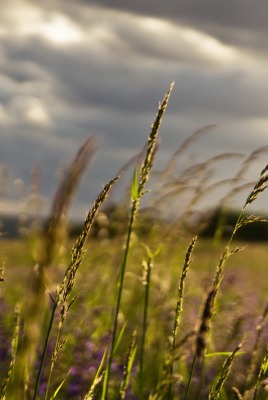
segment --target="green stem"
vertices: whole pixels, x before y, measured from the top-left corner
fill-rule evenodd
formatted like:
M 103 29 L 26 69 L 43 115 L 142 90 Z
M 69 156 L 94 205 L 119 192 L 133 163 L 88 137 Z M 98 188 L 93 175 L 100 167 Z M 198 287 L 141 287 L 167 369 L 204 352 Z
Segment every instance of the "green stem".
M 254 400 L 258 399 L 257 398 L 257 396 L 258 388 L 255 388 L 253 399 Z
M 187 400 L 188 396 L 191 383 L 192 378 L 195 365 L 197 357 L 197 353 L 195 351 L 195 354 L 192 364 L 189 377 L 188 381 L 185 395 L 185 399 L 183 400 Z
M 34 400 L 36 399 L 37 394 L 40 381 L 42 370 L 47 349 L 50 336 L 54 319 L 55 314 L 58 304 L 57 302 L 53 300 L 53 306 L 50 319 L 48 328 L 47 332 L 44 346 L 42 354 L 37 377 L 36 381 L 34 394 L 33 399 Z
M 144 351 L 146 334 L 147 326 L 148 306 L 149 302 L 149 292 L 150 286 L 149 288 L 150 283 L 151 271 L 152 261 L 150 257 L 149 256 L 147 263 L 147 272 L 145 284 L 145 294 L 144 301 L 143 322 L 143 326 L 141 343 L 140 362 L 140 378 L 139 387 L 140 397 L 141 395 L 143 384 L 143 367 Z
M 126 246 L 124 254 L 123 261 L 121 265 L 120 277 L 119 284 L 118 293 L 115 312 L 113 325 L 112 334 L 110 353 L 106 372 L 104 392 L 104 399 L 107 400 L 108 398 L 108 390 L 110 374 L 111 370 L 111 366 L 114 354 L 116 337 L 118 320 L 118 316 L 121 304 L 121 300 L 124 280 L 127 261 L 128 259 L 130 243 L 134 219 L 137 207 L 138 200 L 133 200 L 131 214 L 130 219 L 127 236 Z
M 197 400 L 201 399 L 200 398 L 201 393 L 203 384 L 204 382 L 204 376 L 205 378 L 204 374 L 205 370 L 204 372 L 205 367 L 204 369 L 205 363 L 205 358 L 203 355 L 200 367 L 200 372 L 199 385 L 197 394 L 196 399 Z
M 47 383 L 45 398 L 45 400 L 47 400 L 48 396 L 49 390 L 52 374 L 54 367 L 58 350 L 58 344 L 60 339 L 61 327 L 60 325 L 58 328 L 57 336 L 54 348 L 54 351 L 52 356 L 52 360 L 51 362 L 49 375 Z

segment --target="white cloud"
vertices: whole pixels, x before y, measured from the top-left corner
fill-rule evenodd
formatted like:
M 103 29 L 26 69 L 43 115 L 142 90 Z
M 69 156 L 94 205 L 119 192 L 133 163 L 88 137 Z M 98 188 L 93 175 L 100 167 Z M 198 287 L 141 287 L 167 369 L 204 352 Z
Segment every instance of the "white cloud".
M 43 101 L 40 99 L 31 96 L 17 95 L 12 98 L 12 99 L 8 106 L 8 109 L 10 116 L 16 119 L 18 123 L 23 123 L 25 122 L 30 124 L 45 125 L 50 125 L 52 122 L 47 109 Z
M 12 5 L 5 7 L 4 13 L 6 24 L 5 28 L 2 26 L 0 30 L 0 36 L 6 36 L 11 34 L 20 37 L 35 36 L 40 37 L 56 45 L 66 45 L 76 43 L 82 40 L 83 36 L 82 30 L 67 17 L 56 12 L 43 11 L 41 6 L 29 4 L 21 0 L 11 0 Z

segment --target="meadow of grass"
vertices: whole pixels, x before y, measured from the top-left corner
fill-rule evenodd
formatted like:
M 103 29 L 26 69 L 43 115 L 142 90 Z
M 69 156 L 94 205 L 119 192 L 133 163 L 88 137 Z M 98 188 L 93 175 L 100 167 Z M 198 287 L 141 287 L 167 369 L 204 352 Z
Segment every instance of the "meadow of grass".
M 93 224 L 98 215 L 105 219 L 99 211 L 122 172 L 106 185 L 92 206 L 76 240 L 69 239 L 66 233 L 66 218 L 71 199 L 81 175 L 95 148 L 95 139 L 90 139 L 83 145 L 56 193 L 46 228 L 41 232 L 32 232 L 18 240 L 0 240 L 0 251 L 3 267 L 0 285 L 0 359 L 1 399 L 152 399 L 267 399 L 268 336 L 266 319 L 268 312 L 267 300 L 268 278 L 265 264 L 267 251 L 264 243 L 245 243 L 237 239 L 238 232 L 249 224 L 265 223 L 265 219 L 246 213 L 247 209 L 266 188 L 268 179 L 266 166 L 261 172 L 257 182 L 250 185 L 242 208 L 227 238 L 223 238 L 219 233 L 224 222 L 219 223 L 217 234 L 214 238 L 199 238 L 194 231 L 193 209 L 204 193 L 221 182 L 210 184 L 208 172 L 212 164 L 223 158 L 238 156 L 233 153 L 215 157 L 205 162 L 189 167 L 175 179 L 171 172 L 174 161 L 204 130 L 197 131 L 175 153 L 167 167 L 158 177 L 158 187 L 155 193 L 155 204 L 168 204 L 183 192 L 193 190 L 188 206 L 169 223 L 152 218 L 144 222 L 151 225 L 145 234 L 138 223 L 142 220 L 141 204 L 147 193 L 147 184 L 158 148 L 158 130 L 172 90 L 172 85 L 161 103 L 149 136 L 146 148 L 136 160 L 129 196 L 129 207 L 121 233 L 110 237 L 101 228 L 98 235 L 90 235 Z M 255 151 L 248 158 L 232 181 L 236 186 L 229 193 L 229 197 L 240 190 L 239 181 Z M 201 174 L 199 180 L 201 187 L 194 184 L 193 178 L 197 173 Z

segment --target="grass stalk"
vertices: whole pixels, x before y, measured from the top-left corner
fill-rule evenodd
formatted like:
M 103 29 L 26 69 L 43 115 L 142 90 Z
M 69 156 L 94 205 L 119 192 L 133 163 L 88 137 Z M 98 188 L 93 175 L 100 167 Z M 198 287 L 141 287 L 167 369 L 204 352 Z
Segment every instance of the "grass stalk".
M 128 229 L 126 245 L 122 263 L 121 268 L 119 282 L 118 294 L 117 299 L 115 311 L 115 316 L 113 322 L 112 334 L 111 345 L 110 353 L 106 370 L 105 374 L 106 374 L 105 378 L 104 397 L 105 400 L 108 399 L 108 387 L 110 375 L 112 361 L 114 356 L 116 337 L 118 322 L 118 316 L 120 308 L 121 302 L 125 272 L 129 253 L 130 242 L 135 214 L 136 207 L 136 203 L 133 203 L 132 209 L 131 216 Z
M 184 400 L 187 400 L 188 398 L 188 397 L 190 390 L 191 383 L 193 375 L 194 370 L 195 368 L 197 357 L 197 352 L 195 352 L 194 357 L 192 362 L 190 371 L 189 375 L 186 389 L 185 394 Z
M 46 353 L 52 328 L 55 314 L 57 308 L 57 304 L 54 299 L 52 299 L 53 303 L 52 311 L 50 317 L 48 328 L 46 334 L 44 345 L 41 357 L 40 363 L 38 369 L 36 381 L 35 385 L 34 390 L 33 400 L 36 400 L 38 393 L 38 389 L 40 382 L 41 375 L 44 363 Z
M 145 344 L 147 328 L 148 320 L 147 322 L 148 317 L 149 295 L 150 289 L 151 273 L 152 265 L 153 267 L 152 261 L 152 257 L 148 255 L 148 259 L 144 262 L 144 274 L 143 283 L 145 287 L 144 299 L 143 314 L 142 331 L 141 344 L 140 357 L 139 364 L 140 368 L 139 373 L 139 387 L 140 397 L 142 393 L 143 383 L 143 368 L 144 356 Z
M 173 84 L 172 83 L 159 108 L 154 124 L 152 125 L 151 132 L 148 138 L 145 157 L 141 167 L 139 177 L 135 168 L 132 186 L 131 197 L 132 204 L 130 214 L 126 242 L 125 249 L 120 270 L 119 281 L 115 311 L 113 323 L 110 353 L 106 370 L 105 385 L 103 393 L 104 400 L 108 400 L 108 389 L 112 362 L 114 355 L 114 348 L 117 334 L 118 316 L 120 308 L 126 267 L 129 254 L 130 243 L 134 222 L 139 206 L 141 199 L 145 193 L 144 189 L 149 177 L 153 164 L 154 157 L 157 149 L 157 141 L 158 133 L 163 115 L 166 109 L 171 92 L 173 88 Z
M 96 214 L 99 208 L 106 198 L 113 185 L 119 179 L 116 177 L 106 184 L 94 203 L 86 218 L 81 232 L 72 250 L 71 261 L 65 273 L 62 283 L 58 288 L 54 302 L 47 334 L 47 340 L 49 340 L 50 331 L 51 331 L 55 316 L 56 309 L 60 308 L 60 318 L 58 326 L 58 330 L 56 344 L 55 344 L 52 358 L 49 378 L 46 393 L 46 398 L 48 395 L 49 385 L 51 376 L 58 353 L 64 342 L 60 343 L 60 333 L 68 312 L 76 297 L 71 298 L 75 281 L 76 273 L 83 259 L 84 253 L 84 247 L 94 220 Z M 42 365 L 45 355 L 48 343 L 45 343 L 41 363 Z M 35 391 L 37 392 L 39 383 L 37 383 Z M 42 367 L 40 364 L 39 370 L 41 374 Z
M 15 310 L 15 324 L 13 336 L 11 344 L 11 359 L 6 377 L 4 379 L 1 386 L 0 396 L 0 400 L 6 400 L 7 390 L 8 386 L 10 383 L 12 376 L 15 364 L 17 351 L 19 342 L 20 323 L 21 313 L 20 308 L 18 305 Z
M 178 291 L 176 307 L 175 312 L 174 323 L 170 353 L 170 381 L 168 393 L 169 393 L 168 398 L 171 400 L 172 396 L 172 388 L 173 372 L 174 352 L 176 344 L 176 339 L 182 310 L 184 294 L 185 281 L 189 268 L 191 262 L 191 258 L 194 247 L 197 240 L 197 236 L 194 236 L 187 250 L 184 263 L 181 274 Z
M 126 391 L 128 387 L 132 368 L 136 353 L 137 349 L 136 342 L 136 331 L 134 331 L 132 335 L 129 347 L 127 354 L 126 362 L 124 366 L 123 379 L 120 388 L 120 400 L 124 400 L 126 397 Z

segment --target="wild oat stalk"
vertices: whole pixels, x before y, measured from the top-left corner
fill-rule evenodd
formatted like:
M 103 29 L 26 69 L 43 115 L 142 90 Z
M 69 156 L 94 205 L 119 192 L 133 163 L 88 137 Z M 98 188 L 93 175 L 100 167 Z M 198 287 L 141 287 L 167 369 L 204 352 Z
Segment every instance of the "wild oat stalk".
M 20 307 L 21 306 L 17 305 L 15 311 L 15 324 L 13 336 L 11 346 L 11 359 L 9 367 L 7 374 L 2 383 L 0 394 L 0 400 L 6 400 L 6 394 L 8 386 L 10 383 L 15 364 L 17 351 L 19 339 L 20 325 L 20 318 L 21 314 Z
M 187 250 L 183 267 L 180 279 L 177 297 L 177 300 L 175 312 L 174 323 L 170 353 L 170 376 L 169 395 L 169 399 L 173 398 L 172 397 L 172 383 L 173 377 L 172 379 L 173 371 L 174 353 L 176 344 L 176 340 L 178 329 L 179 324 L 182 311 L 185 282 L 185 281 L 189 268 L 191 262 L 191 258 L 193 250 L 197 240 L 197 236 L 194 236 Z
M 132 235 L 133 225 L 141 199 L 145 193 L 144 189 L 149 177 L 157 147 L 157 141 L 158 133 L 163 115 L 166 109 L 171 92 L 173 88 L 173 84 L 172 83 L 160 106 L 154 123 L 151 128 L 151 132 L 148 138 L 145 157 L 138 177 L 137 169 L 135 169 L 132 186 L 131 195 L 131 208 L 125 249 L 121 266 L 120 273 L 116 305 L 112 330 L 111 347 L 106 372 L 105 383 L 103 393 L 103 398 L 108 400 L 108 388 L 110 376 L 111 366 L 114 354 L 114 348 L 116 339 L 117 331 L 118 316 L 121 304 L 121 300 L 124 280 L 127 261 L 129 253 L 130 241 Z
M 244 339 L 236 346 L 236 347 L 230 356 L 226 359 L 224 363 L 219 377 L 217 381 L 209 394 L 209 400 L 215 400 L 219 399 L 220 393 L 225 382 L 227 378 L 235 357 L 242 346 Z
M 66 271 L 62 282 L 57 291 L 55 298 L 52 297 L 53 305 L 49 326 L 39 369 L 35 389 L 34 400 L 36 397 L 43 364 L 48 342 L 54 319 L 56 309 L 60 307 L 60 318 L 58 326 L 58 330 L 56 343 L 54 349 L 46 394 L 46 399 L 47 397 L 53 369 L 58 353 L 64 342 L 60 342 L 60 336 L 61 330 L 69 309 L 75 300 L 75 297 L 71 298 L 75 281 L 76 273 L 83 259 L 85 242 L 92 226 L 93 221 L 98 210 L 101 205 L 105 200 L 114 183 L 119 179 L 116 177 L 107 184 L 105 186 L 93 205 L 91 211 L 89 211 L 86 218 L 81 232 L 72 250 L 70 263 Z

